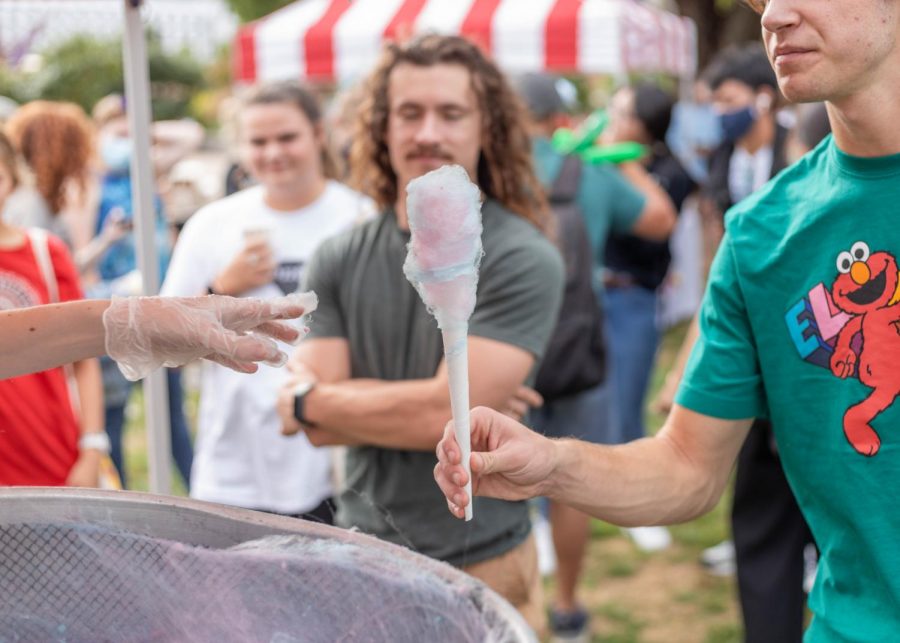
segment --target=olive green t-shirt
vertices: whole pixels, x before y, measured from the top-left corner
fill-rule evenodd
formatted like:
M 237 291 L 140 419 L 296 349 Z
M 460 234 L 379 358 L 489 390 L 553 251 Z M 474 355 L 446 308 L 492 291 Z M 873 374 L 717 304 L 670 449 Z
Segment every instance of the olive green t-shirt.
M 306 287 L 317 292 L 320 302 L 312 320 L 310 337 L 343 337 L 350 345 L 352 377 L 394 381 L 433 377 L 443 358 L 442 340 L 436 322 L 402 272 L 410 235 L 398 227 L 394 213 L 388 212 L 324 243 L 315 254 L 306 273 Z M 522 542 L 531 530 L 526 503 L 475 498 L 474 519 L 467 523 L 452 517 L 432 474 L 436 461 L 434 452 L 404 451 L 369 446 L 347 449 L 347 489 L 339 498 L 338 523 L 411 548 L 426 555 L 460 566 L 499 556 Z M 496 201 L 487 200 L 482 207 L 484 256 L 480 270 L 476 306 L 469 325 L 469 335 L 492 339 L 525 349 L 539 359 L 554 328 L 563 289 L 563 265 L 557 249 L 532 224 L 502 208 Z

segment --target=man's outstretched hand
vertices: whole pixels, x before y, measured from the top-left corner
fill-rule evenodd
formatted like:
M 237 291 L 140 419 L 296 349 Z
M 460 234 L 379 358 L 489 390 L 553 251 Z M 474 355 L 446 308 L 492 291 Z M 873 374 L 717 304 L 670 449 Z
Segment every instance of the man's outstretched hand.
M 534 432 L 507 416 L 487 408 L 480 407 L 470 411 L 473 494 L 509 500 L 520 500 L 545 494 L 552 484 L 552 477 L 557 465 L 556 443 Z M 454 435 L 452 421 L 447 426 L 436 450 L 438 461 L 434 471 L 435 479 L 447 499 L 450 512 L 458 518 L 464 518 L 466 505 L 471 501 L 464 489 L 467 482 L 467 474 L 461 463 L 461 452 Z
M 130 380 L 140 379 L 161 366 L 179 366 L 199 358 L 209 359 L 240 372 L 251 373 L 258 369 L 257 361 L 281 367 L 288 359 L 274 340 L 294 344 L 305 335 L 306 329 L 286 321 L 299 318 L 315 309 L 317 301 L 313 292 L 270 299 L 236 298 L 216 296 L 177 298 L 157 297 L 114 298 L 103 316 L 107 352 L 119 365 L 123 373 Z

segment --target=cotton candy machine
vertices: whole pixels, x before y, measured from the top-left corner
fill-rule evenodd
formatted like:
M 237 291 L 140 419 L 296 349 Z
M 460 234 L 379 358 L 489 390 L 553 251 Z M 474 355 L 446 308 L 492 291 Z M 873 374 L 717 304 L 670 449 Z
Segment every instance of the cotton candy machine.
M 365 641 L 398 643 L 535 641 L 533 635 L 515 610 L 487 587 L 454 568 L 368 536 L 313 523 L 182 499 L 135 493 L 66 489 L 0 488 L 0 641 L 244 641 L 324 643 Z

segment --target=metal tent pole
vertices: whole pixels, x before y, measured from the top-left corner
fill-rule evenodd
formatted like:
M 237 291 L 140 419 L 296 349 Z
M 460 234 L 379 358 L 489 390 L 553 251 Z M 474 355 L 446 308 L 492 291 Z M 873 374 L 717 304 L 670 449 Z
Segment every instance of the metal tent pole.
M 151 117 L 148 64 L 141 11 L 143 0 L 123 0 L 125 13 L 124 54 L 124 71 L 128 119 L 134 152 L 131 162 L 131 176 L 133 216 L 136 227 L 136 245 L 138 265 L 142 275 L 144 295 L 156 295 L 159 290 L 159 265 L 156 244 L 156 224 L 153 204 L 154 181 L 150 152 L 150 137 Z M 170 438 L 167 383 L 165 371 L 159 368 L 144 379 L 144 405 L 148 447 L 149 487 L 153 493 L 167 494 L 171 493 Z

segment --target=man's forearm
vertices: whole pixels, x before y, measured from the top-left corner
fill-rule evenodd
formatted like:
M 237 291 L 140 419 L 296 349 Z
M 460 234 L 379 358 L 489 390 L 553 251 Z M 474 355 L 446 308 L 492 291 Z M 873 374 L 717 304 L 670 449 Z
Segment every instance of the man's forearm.
M 684 522 L 705 513 L 714 507 L 726 486 L 732 463 L 747 431 L 736 431 L 734 441 L 712 457 L 721 457 L 720 463 L 715 466 L 703 466 L 693 461 L 685 454 L 695 449 L 686 449 L 664 429 L 659 435 L 616 446 L 593 445 L 573 440 L 554 441 L 557 462 L 554 472 L 546 482 L 546 492 L 549 497 L 579 509 L 596 517 L 623 526 L 638 526 Z
M 445 383 L 434 379 L 421 379 L 395 382 L 375 380 L 356 380 L 327 384 L 320 383 L 306 398 L 304 416 L 318 428 L 335 433 L 351 441 L 389 448 L 426 451 L 434 449 L 451 414 L 449 398 Z
M 84 300 L 24 309 L 4 311 L 0 316 L 0 379 L 43 370 L 90 357 L 102 355 L 105 351 L 105 335 L 102 316 L 110 302 L 105 300 Z

